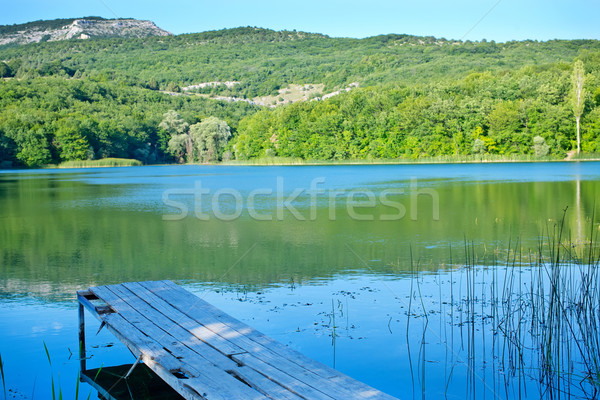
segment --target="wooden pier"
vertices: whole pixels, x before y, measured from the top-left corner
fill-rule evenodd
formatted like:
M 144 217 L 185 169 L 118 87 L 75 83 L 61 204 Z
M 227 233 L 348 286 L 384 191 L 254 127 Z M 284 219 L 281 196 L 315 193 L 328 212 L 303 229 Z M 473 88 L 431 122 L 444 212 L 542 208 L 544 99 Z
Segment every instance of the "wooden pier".
M 78 292 L 80 328 L 80 358 L 82 371 L 86 371 L 84 307 L 88 309 L 95 317 L 129 348 L 138 360 L 128 372 L 132 372 L 138 362 L 142 362 L 185 399 L 372 399 L 391 400 L 395 398 L 388 395 L 305 356 L 272 339 L 230 316 L 170 281 L 155 281 L 151 282 L 136 282 L 94 287 Z

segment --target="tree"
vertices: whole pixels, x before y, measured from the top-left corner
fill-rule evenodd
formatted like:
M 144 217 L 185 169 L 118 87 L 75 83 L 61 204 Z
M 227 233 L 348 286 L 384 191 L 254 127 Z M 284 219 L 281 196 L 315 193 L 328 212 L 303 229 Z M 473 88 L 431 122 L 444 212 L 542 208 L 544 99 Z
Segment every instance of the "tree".
M 193 161 L 193 152 L 192 139 L 189 133 L 189 125 L 180 114 L 173 110 L 170 110 L 163 115 L 163 119 L 159 125 L 159 127 L 168 133 L 171 137 L 168 144 L 168 151 L 177 158 L 182 159 L 184 156 L 188 162 Z
M 494 105 L 492 110 L 489 114 L 487 118 L 489 126 L 489 138 L 494 140 L 497 145 L 500 154 L 508 154 L 516 152 L 522 152 L 529 147 L 526 139 L 522 132 L 522 123 L 519 110 L 519 102 L 507 101 L 503 101 Z M 489 145 L 487 149 L 490 154 L 494 151 Z
M 479 138 L 476 138 L 474 142 L 472 148 L 472 153 L 475 155 L 482 155 L 485 151 L 485 145 L 484 141 Z
M 183 160 L 186 154 L 186 149 L 188 141 L 187 135 L 182 134 L 180 135 L 176 135 L 171 138 L 168 143 L 168 151 L 179 160 Z
M 25 131 L 20 134 L 17 139 L 20 151 L 17 154 L 17 159 L 28 167 L 37 167 L 49 163 L 51 159 L 51 155 L 48 147 L 48 143 L 44 133 L 41 127 L 37 127 L 37 128 Z
M 169 82 L 166 88 L 166 91 L 169 92 L 177 93 L 181 92 L 181 90 L 179 86 L 175 83 L 173 82 Z
M 154 77 L 150 79 L 150 80 L 146 85 L 147 88 L 151 90 L 159 90 L 159 86 L 158 83 Z
M 0 62 L 0 78 L 8 77 L 12 77 L 13 76 L 13 72 L 9 66 L 4 62 Z
M 55 143 L 60 152 L 61 159 L 65 161 L 74 160 L 83 160 L 89 158 L 90 155 L 89 150 L 90 146 L 86 138 L 82 134 L 80 128 L 80 124 L 72 121 L 60 121 L 58 124 L 59 126 L 55 133 Z
M 580 141 L 580 122 L 585 104 L 585 88 L 584 90 L 585 75 L 584 66 L 582 60 L 577 60 L 574 65 L 573 76 L 572 74 L 573 92 L 572 104 L 576 121 L 577 141 L 577 154 L 579 154 L 581 146 Z
M 163 115 L 163 119 L 158 127 L 168 132 L 172 136 L 179 134 L 183 134 L 188 132 L 189 124 L 185 121 L 181 115 L 174 110 L 170 110 Z
M 210 162 L 219 160 L 221 153 L 231 136 L 230 126 L 225 122 L 215 117 L 209 117 L 199 123 L 195 124 L 190 127 L 190 134 L 195 148 L 196 148 L 199 161 L 204 162 Z
M 537 158 L 539 158 L 547 156 L 549 152 L 549 147 L 544 138 L 540 136 L 535 136 L 533 139 L 533 143 L 534 153 Z

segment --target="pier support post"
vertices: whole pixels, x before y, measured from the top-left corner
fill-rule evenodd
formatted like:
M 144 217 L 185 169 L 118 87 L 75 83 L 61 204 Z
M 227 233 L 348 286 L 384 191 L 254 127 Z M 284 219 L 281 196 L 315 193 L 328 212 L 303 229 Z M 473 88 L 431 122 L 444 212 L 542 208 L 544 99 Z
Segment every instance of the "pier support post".
M 85 337 L 85 325 L 84 306 L 79 301 L 78 305 L 79 309 L 78 311 L 79 317 L 79 356 L 81 373 L 83 374 L 84 371 L 86 371 L 86 360 Z

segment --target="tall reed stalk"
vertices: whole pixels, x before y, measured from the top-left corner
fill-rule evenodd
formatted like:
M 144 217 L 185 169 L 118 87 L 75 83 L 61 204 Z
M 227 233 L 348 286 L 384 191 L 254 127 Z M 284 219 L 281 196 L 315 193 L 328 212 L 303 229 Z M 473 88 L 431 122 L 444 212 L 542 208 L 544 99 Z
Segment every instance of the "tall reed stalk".
M 0 378 L 2 381 L 2 383 L 4 398 L 7 399 L 6 390 L 6 385 L 4 371 L 4 366 L 1 354 L 0 355 Z
M 494 261 L 491 267 L 483 267 L 478 263 L 474 243 L 465 240 L 465 264 L 460 268 L 451 267 L 447 275 L 450 279 L 450 287 L 443 291 L 441 286 L 434 292 L 421 282 L 423 275 L 411 265 L 411 277 L 407 319 L 407 345 L 411 323 L 421 318 L 426 331 L 438 326 L 441 332 L 428 332 L 445 346 L 445 362 L 452 364 L 445 367 L 445 394 L 459 390 L 468 398 L 483 398 L 491 392 L 494 398 L 581 398 L 596 399 L 600 397 L 600 256 L 597 223 L 592 221 L 589 240 L 572 240 L 568 234 L 565 211 L 562 218 L 555 226 L 546 227 L 535 251 L 524 251 L 520 240 L 509 239 L 509 248 L 502 262 Z M 439 299 L 440 324 L 429 324 L 435 316 L 425 311 L 431 307 L 423 301 L 427 296 Z M 461 374 L 463 387 L 456 389 L 451 388 L 453 372 L 457 366 L 465 369 Z M 425 344 L 430 342 L 423 331 L 420 341 L 421 353 L 417 363 L 425 363 Z M 418 300 L 424 312 L 420 315 L 414 312 L 413 296 Z M 425 384 L 424 365 L 420 364 L 417 369 L 421 372 L 421 385 Z M 491 376 L 486 369 L 487 359 L 492 363 Z M 461 339 L 454 343 L 455 330 Z M 444 278 L 436 277 L 440 286 Z

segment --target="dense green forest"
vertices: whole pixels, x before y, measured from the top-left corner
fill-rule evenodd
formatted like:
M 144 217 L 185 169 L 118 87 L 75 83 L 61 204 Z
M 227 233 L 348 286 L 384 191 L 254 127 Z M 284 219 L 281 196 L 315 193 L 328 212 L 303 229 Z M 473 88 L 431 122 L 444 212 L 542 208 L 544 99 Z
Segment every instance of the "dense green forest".
M 236 127 L 242 117 L 255 111 L 256 107 L 244 102 L 223 103 L 197 97 L 171 96 L 148 90 L 110 82 L 100 83 L 84 79 L 66 79 L 62 77 L 41 77 L 36 79 L 10 80 L 0 83 L 0 160 L 7 160 L 28 166 L 36 166 L 70 160 L 113 157 L 134 158 L 147 163 L 163 162 L 173 160 L 166 154 L 169 138 L 168 133 L 158 128 L 164 114 L 171 109 L 176 109 L 188 120 L 193 123 L 214 115 Z
M 227 123 L 229 143 L 214 147 L 220 153 L 211 155 L 210 160 L 219 160 L 225 154 L 239 160 L 275 156 L 325 160 L 414 158 L 460 155 L 469 156 L 527 154 L 543 157 L 562 157 L 577 145 L 573 97 L 574 62 L 580 59 L 585 67 L 581 135 L 583 152 L 600 152 L 600 42 L 592 40 L 535 42 L 465 42 L 405 35 L 387 35 L 363 39 L 331 38 L 323 35 L 291 31 L 278 32 L 256 28 L 241 28 L 203 33 L 139 39 L 111 39 L 77 40 L 0 47 L 0 116 L 0 164 L 36 166 L 68 160 L 113 157 L 135 158 L 146 163 L 209 159 L 199 156 L 185 157 L 183 139 L 178 147 L 173 144 L 190 128 L 213 116 Z M 323 94 L 346 87 L 356 81 L 361 86 L 322 101 L 306 101 L 273 108 L 256 106 L 244 101 L 216 101 L 207 97 L 226 96 L 244 99 L 277 94 L 291 84 L 324 84 Z M 234 86 L 216 85 L 201 88 L 202 95 L 183 92 L 182 87 L 216 80 L 240 82 Z M 170 132 L 163 123 L 169 110 L 175 110 L 185 123 L 184 130 Z
M 468 74 L 464 79 L 423 84 L 374 86 L 345 93 L 322 102 L 306 102 L 259 112 L 241 121 L 236 138 L 231 143 L 235 156 L 240 159 L 260 157 L 269 154 L 306 159 L 374 159 L 413 158 L 449 155 L 524 154 L 564 157 L 576 141 L 576 130 L 570 98 L 572 66 L 560 63 L 538 67 L 531 66 L 495 74 L 489 72 Z M 589 153 L 600 152 L 600 90 L 596 89 L 588 99 L 582 119 L 582 151 Z M 588 85 L 594 87 L 600 85 L 600 58 L 596 54 L 593 60 L 589 58 L 587 65 L 595 65 L 596 73 L 587 75 Z M 541 138 L 537 150 L 533 140 L 537 137 Z

